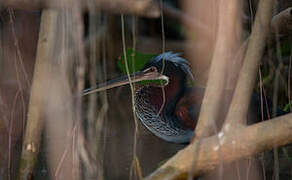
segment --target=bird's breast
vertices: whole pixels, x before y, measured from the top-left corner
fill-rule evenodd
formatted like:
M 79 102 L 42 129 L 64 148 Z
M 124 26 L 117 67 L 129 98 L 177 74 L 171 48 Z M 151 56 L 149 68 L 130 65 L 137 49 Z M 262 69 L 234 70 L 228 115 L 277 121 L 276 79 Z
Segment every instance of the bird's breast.
M 180 123 L 178 118 L 174 112 L 168 112 L 168 108 L 171 102 L 167 99 L 163 99 L 163 92 L 162 88 L 154 87 L 143 87 L 136 92 L 135 98 L 135 102 L 136 112 L 137 116 L 144 125 L 148 129 L 154 134 L 159 137 L 167 141 L 179 143 L 183 143 L 188 142 L 193 135 L 193 129 L 187 129 Z

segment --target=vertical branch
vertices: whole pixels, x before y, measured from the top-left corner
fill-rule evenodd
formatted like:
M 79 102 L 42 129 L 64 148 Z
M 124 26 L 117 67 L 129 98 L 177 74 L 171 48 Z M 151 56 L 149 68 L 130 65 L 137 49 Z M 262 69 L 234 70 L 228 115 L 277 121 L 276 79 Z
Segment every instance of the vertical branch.
M 136 114 L 134 111 L 134 122 L 135 126 L 134 135 L 133 152 L 133 159 L 131 163 L 131 168 L 129 177 L 132 179 L 132 177 L 137 175 L 137 171 L 138 172 L 139 178 L 142 179 L 142 172 L 139 160 L 137 156 L 137 145 L 139 132 L 138 121 Z M 134 16 L 132 18 L 132 28 L 133 50 L 135 53 L 136 47 L 136 34 L 137 18 L 138 17 Z M 133 71 L 135 66 L 134 56 L 130 56 L 132 57 L 133 67 L 132 65 Z M 133 84 L 134 86 L 135 89 L 135 84 Z M 122 45 L 125 46 L 125 44 Z M 134 98 L 133 96 L 132 98 Z M 135 80 L 135 77 L 134 78 Z
M 275 0 L 261 0 L 259 3 L 258 10 L 253 27 L 252 32 L 250 36 L 246 53 L 243 66 L 241 70 L 236 88 L 233 97 L 228 114 L 227 113 L 227 118 L 225 123 L 232 123 L 232 125 L 239 124 L 245 124 L 246 120 L 246 114 L 247 114 L 250 101 L 250 97 L 251 97 L 258 70 L 258 66 L 264 50 L 266 39 L 268 35 L 270 27 L 270 22 L 274 5 Z
M 103 159 L 104 161 L 104 147 L 105 147 L 103 139 L 104 135 L 104 125 L 108 108 L 108 105 L 106 92 L 102 92 L 100 97 L 95 92 L 89 96 L 88 110 L 87 117 L 87 126 L 86 131 L 89 148 L 89 154 L 91 154 L 94 159 L 94 164 L 90 163 L 90 164 L 84 163 L 85 168 L 85 179 L 94 179 L 96 178 L 102 180 L 104 179 Z M 93 38 L 95 33 L 101 33 L 103 30 L 101 19 L 101 14 L 95 11 L 93 7 L 93 1 L 89 1 L 89 37 L 91 42 L 89 48 L 90 55 L 89 58 L 89 76 L 90 84 L 93 88 L 97 82 L 101 83 L 106 77 L 106 72 L 102 72 L 104 71 L 101 66 L 101 62 L 102 60 L 101 55 L 105 53 L 100 49 L 105 48 L 104 42 L 104 38 Z M 101 107 L 97 107 L 97 101 L 100 100 Z M 105 68 L 105 64 L 103 67 Z
M 278 66 L 276 69 L 274 82 L 273 93 L 273 101 L 272 116 L 273 118 L 277 116 L 278 97 L 279 87 L 279 82 L 281 71 L 284 66 L 282 60 L 281 50 L 280 41 L 279 26 L 275 26 L 273 30 L 275 31 L 276 48 L 276 55 L 278 62 L 279 65 Z M 279 180 L 279 161 L 278 148 L 273 148 L 274 160 L 274 174 L 275 180 Z
M 214 50 L 217 30 L 218 18 L 218 0 L 198 1 L 189 0 L 187 1 L 183 1 L 183 5 L 186 12 L 186 14 L 190 14 L 189 21 L 185 20 L 184 24 L 187 28 L 187 33 L 189 41 L 191 41 L 191 46 L 187 48 L 187 54 L 191 61 L 192 67 L 195 73 L 196 85 L 205 87 L 207 82 L 208 76 L 208 71 L 211 63 L 212 57 Z M 197 73 L 200 76 L 196 76 Z
M 291 102 L 291 73 L 292 57 L 292 43 L 290 43 L 290 54 L 289 61 L 288 80 L 288 85 L 287 89 L 288 93 L 288 101 L 290 108 L 289 108 L 291 113 L 292 109 Z M 292 42 L 291 39 L 290 37 L 290 42 Z
M 125 31 L 125 27 L 124 16 L 125 15 L 121 14 L 121 18 L 122 34 L 122 42 L 123 54 L 125 58 L 124 60 L 126 68 L 127 74 L 130 84 L 131 93 L 132 105 L 133 113 L 133 117 L 136 118 L 136 116 L 135 101 L 134 97 L 135 95 L 134 88 L 134 84 L 131 82 L 133 81 L 130 76 L 128 62 L 126 52 L 126 48 Z M 142 173 L 136 153 L 136 149 L 135 151 L 134 149 L 133 160 L 135 164 L 135 169 L 138 175 L 139 179 L 142 179 Z M 136 119 L 135 121 L 137 121 Z
M 49 81 L 49 73 L 51 56 L 51 52 L 55 38 L 55 32 L 57 17 L 57 12 L 50 10 L 45 10 L 42 14 L 40 31 L 39 36 L 36 61 L 33 79 L 28 112 L 26 129 L 24 139 L 21 157 L 20 166 L 19 179 L 22 180 L 30 179 L 32 175 L 37 158 L 41 141 L 42 134 L 44 121 L 44 110 L 46 93 L 47 89 L 45 84 Z
M 166 52 L 165 51 L 165 36 L 164 21 L 163 8 L 163 4 L 162 0 L 160 0 L 160 5 L 161 21 L 161 28 L 162 44 L 162 53 Z M 163 98 L 162 104 L 158 112 L 157 116 L 161 113 L 165 105 L 165 101 L 166 97 L 165 96 L 165 92 L 164 87 L 161 87 L 162 95 L 162 100 Z M 162 67 L 161 74 L 165 73 L 164 72 L 165 66 L 165 59 L 162 59 Z
M 76 145 L 76 138 L 78 129 L 76 123 L 76 98 L 72 98 L 72 89 L 76 90 L 76 88 L 72 88 L 72 81 L 77 79 L 73 79 L 73 66 L 76 62 L 74 58 L 75 56 L 68 56 L 69 52 L 69 49 L 79 53 L 76 47 L 74 39 L 72 38 L 74 33 L 76 33 L 74 21 L 72 11 L 66 10 L 62 11 L 58 11 L 58 13 L 56 29 L 54 30 L 55 38 L 54 46 L 51 59 L 52 67 L 50 73 L 50 82 L 47 83 L 47 89 L 50 89 L 47 93 L 47 105 L 45 111 L 46 120 L 45 129 L 45 138 L 48 166 L 51 177 L 58 179 L 63 176 L 67 179 L 75 179 L 80 178 L 76 174 Z
M 83 91 L 85 82 L 84 80 L 86 67 L 86 59 L 84 49 L 83 36 L 84 32 L 83 25 L 83 19 L 82 10 L 79 5 L 81 5 L 79 1 L 74 1 L 74 6 L 72 10 L 72 16 L 73 24 L 75 31 L 73 34 L 73 39 L 74 47 L 78 53 L 76 59 L 76 63 L 77 65 L 75 70 L 76 72 L 76 77 L 77 83 L 76 81 L 77 95 L 81 95 Z M 81 163 L 80 158 L 89 159 L 89 153 L 85 145 L 85 141 L 84 130 L 82 125 L 82 121 L 83 111 L 82 112 L 83 105 L 82 100 L 82 96 L 76 96 L 75 117 L 75 125 L 77 129 L 76 133 L 74 137 L 77 137 L 73 141 L 73 146 L 74 150 L 73 155 L 73 173 L 74 173 L 73 177 L 77 179 L 81 178 Z
M 229 60 L 234 57 L 232 50 L 235 44 L 235 37 L 237 24 L 239 20 L 239 6 L 237 1 L 232 0 L 227 2 L 225 1 L 219 1 L 219 13 L 217 37 L 215 48 L 212 60 L 211 67 L 209 71 L 209 77 L 205 94 L 202 104 L 202 106 L 198 122 L 196 129 L 196 138 L 200 138 L 212 135 L 216 130 L 216 125 L 215 121 L 218 119 L 222 104 L 222 96 L 224 92 L 224 88 L 226 83 L 226 74 Z

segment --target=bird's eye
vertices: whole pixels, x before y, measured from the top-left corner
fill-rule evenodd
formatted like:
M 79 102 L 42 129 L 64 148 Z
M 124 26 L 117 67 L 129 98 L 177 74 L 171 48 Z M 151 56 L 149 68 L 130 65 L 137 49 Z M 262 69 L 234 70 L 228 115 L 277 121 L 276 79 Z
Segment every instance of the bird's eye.
M 152 66 L 151 69 L 152 72 L 157 72 L 157 68 Z
M 151 66 L 151 67 L 144 70 L 144 73 L 157 72 L 157 68 L 153 66 Z

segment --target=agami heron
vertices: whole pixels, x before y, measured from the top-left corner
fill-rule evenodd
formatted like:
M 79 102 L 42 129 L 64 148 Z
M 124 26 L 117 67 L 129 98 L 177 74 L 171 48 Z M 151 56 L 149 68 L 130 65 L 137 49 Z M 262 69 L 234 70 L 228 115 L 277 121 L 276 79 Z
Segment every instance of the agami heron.
M 145 77 L 159 74 L 161 72 L 161 79 L 169 80 L 166 86 L 162 87 L 154 83 L 143 85 L 138 85 L 135 90 L 135 103 L 136 115 L 145 127 L 158 137 L 168 142 L 181 143 L 186 143 L 190 141 L 193 136 L 194 130 L 196 125 L 200 110 L 201 103 L 204 95 L 204 88 L 191 88 L 187 86 L 187 77 L 193 79 L 189 64 L 186 60 L 180 57 L 178 53 L 166 52 L 153 58 L 139 71 L 131 75 L 131 78 L 136 77 L 132 82 L 136 82 L 145 79 Z M 127 75 L 123 77 L 109 81 L 96 87 L 84 90 L 84 95 L 86 95 L 97 91 L 127 84 L 129 83 Z
M 193 77 L 188 62 L 176 53 L 166 52 L 151 59 L 142 69 L 131 76 L 131 78 L 136 77 L 133 82 L 137 81 L 146 76 L 148 72 L 155 72 L 163 74 L 162 79 L 164 78 L 168 80 L 168 84 L 166 86 L 162 87 L 154 83 L 143 85 L 138 85 L 135 90 L 135 99 L 136 115 L 145 127 L 153 133 L 153 134 L 166 141 L 177 143 L 184 143 L 189 142 L 192 137 L 199 111 L 202 97 L 203 97 L 203 90 L 199 89 L 200 88 L 191 89 L 186 86 L 187 76 L 193 79 Z M 84 91 L 84 95 L 86 95 L 94 92 L 98 89 L 105 89 L 127 84 L 128 84 L 128 77 L 125 76 L 120 78 L 112 80 L 93 88 L 87 89 Z

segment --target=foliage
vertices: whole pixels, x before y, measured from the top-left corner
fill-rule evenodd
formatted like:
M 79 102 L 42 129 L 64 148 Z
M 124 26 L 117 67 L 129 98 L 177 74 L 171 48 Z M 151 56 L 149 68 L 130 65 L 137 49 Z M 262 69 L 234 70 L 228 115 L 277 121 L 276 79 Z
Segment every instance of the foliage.
M 149 60 L 158 55 L 159 54 L 145 54 L 137 51 L 131 48 L 128 48 L 126 51 L 126 59 L 123 53 L 117 62 L 117 65 L 121 72 L 125 74 L 127 73 L 125 59 L 127 62 L 130 75 L 131 74 L 137 72 L 143 68 Z M 164 80 L 145 80 L 137 83 L 144 85 L 152 84 L 153 83 L 157 85 L 165 85 L 167 82 Z
M 129 72 L 130 74 L 138 71 L 142 69 L 149 60 L 154 57 L 158 55 L 156 54 L 144 54 L 133 49 L 130 48 L 126 50 L 126 60 L 129 67 Z M 126 67 L 124 54 L 122 54 L 117 62 L 117 65 L 120 70 L 125 74 L 126 74 Z

